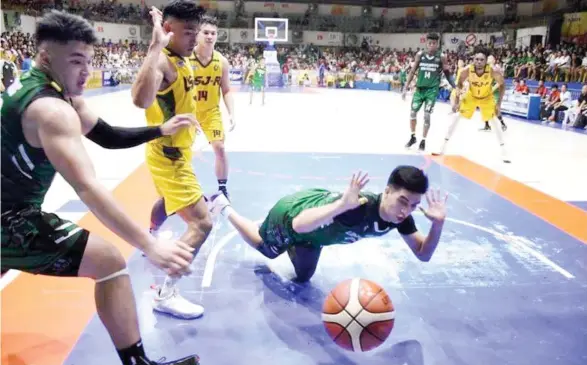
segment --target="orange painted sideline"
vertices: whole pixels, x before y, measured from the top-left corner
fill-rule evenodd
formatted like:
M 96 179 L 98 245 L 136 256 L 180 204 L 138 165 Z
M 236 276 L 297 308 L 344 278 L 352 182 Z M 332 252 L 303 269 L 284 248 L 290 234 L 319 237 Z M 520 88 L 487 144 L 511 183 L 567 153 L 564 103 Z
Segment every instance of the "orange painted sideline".
M 433 158 L 435 162 L 460 174 L 508 200 L 556 227 L 587 245 L 587 213 L 579 208 L 534 189 L 522 183 L 518 182 L 460 156 L 446 156 L 438 158 Z
M 93 295 L 93 281 L 79 278 L 63 279 L 31 275 L 22 273 L 2 291 L 1 306 L 1 341 L 2 345 L 1 365 L 62 365 L 71 351 L 89 321 L 96 312 Z M 156 196 L 147 168 L 142 164 L 114 190 L 114 197 L 132 217 L 142 223 L 149 222 L 150 207 Z M 134 249 L 103 226 L 94 215 L 88 213 L 78 222 L 81 226 L 115 244 L 127 259 Z

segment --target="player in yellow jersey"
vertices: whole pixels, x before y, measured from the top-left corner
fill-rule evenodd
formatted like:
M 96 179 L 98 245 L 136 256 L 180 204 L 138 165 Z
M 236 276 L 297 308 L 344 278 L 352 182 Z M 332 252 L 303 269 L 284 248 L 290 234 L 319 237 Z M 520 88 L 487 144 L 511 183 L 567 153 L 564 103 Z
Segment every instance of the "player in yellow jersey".
M 463 95 L 462 89 L 465 81 L 469 81 L 469 89 L 465 92 L 459 107 L 459 113 L 454 116 L 454 119 L 449 127 L 446 137 L 439 154 L 444 154 L 447 144 L 455 130 L 458 123 L 461 117 L 468 119 L 472 117 L 476 109 L 479 107 L 483 120 L 489 120 L 496 133 L 501 150 L 503 162 L 509 163 L 503 139 L 503 134 L 496 116 L 496 111 L 501 103 L 505 89 L 505 85 L 503 77 L 500 73 L 493 70 L 487 63 L 487 59 L 489 52 L 485 49 L 480 47 L 475 50 L 473 63 L 463 70 L 457 82 L 457 95 Z M 494 81 L 498 86 L 499 92 L 498 100 L 495 100 L 493 94 L 493 85 Z
M 148 125 L 160 125 L 176 114 L 193 113 L 195 105 L 193 89 L 194 81 L 192 70 L 188 58 L 196 44 L 199 21 L 205 11 L 192 0 L 173 0 L 166 5 L 162 12 L 155 8 L 152 9 L 153 27 L 152 40 L 147 54 L 132 87 L 132 97 L 135 105 L 146 110 L 146 117 Z M 187 223 L 187 230 L 179 240 L 191 246 L 196 254 L 212 229 L 212 221 L 199 183 L 194 173 L 192 165 L 192 147 L 196 132 L 195 128 L 187 128 L 172 136 L 163 137 L 148 144 L 146 150 L 146 162 L 158 193 L 163 199 L 156 202 L 153 208 L 152 217 L 164 217 L 176 213 Z M 182 318 L 196 318 L 203 314 L 204 308 L 188 301 L 179 295 L 176 285 L 179 276 L 172 277 L 168 275 L 158 291 L 153 304 L 154 310 L 170 314 Z M 153 234 L 157 227 L 152 222 L 151 226 Z
M 189 59 L 193 70 L 194 76 L 196 111 L 195 115 L 207 139 L 211 145 L 215 154 L 215 171 L 220 191 L 228 197 L 226 185 L 228 177 L 228 163 L 224 144 L 225 136 L 220 108 L 221 93 L 228 111 L 230 123 L 229 132 L 235 128 L 234 109 L 234 102 L 230 87 L 229 63 L 227 59 L 214 49 L 217 38 L 218 22 L 216 18 L 206 15 L 201 18 L 198 39 L 198 44 Z

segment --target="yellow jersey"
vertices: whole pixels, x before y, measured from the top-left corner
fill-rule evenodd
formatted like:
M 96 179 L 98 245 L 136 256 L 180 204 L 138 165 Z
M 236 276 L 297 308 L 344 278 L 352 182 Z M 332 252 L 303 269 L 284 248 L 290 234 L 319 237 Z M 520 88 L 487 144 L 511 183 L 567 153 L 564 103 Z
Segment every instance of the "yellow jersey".
M 205 65 L 198 59 L 195 50 L 189 58 L 194 76 L 194 85 L 195 89 L 194 94 L 194 98 L 196 102 L 196 111 L 199 113 L 219 107 L 220 102 L 222 71 L 223 73 L 221 53 L 214 51 L 211 60 Z
M 469 84 L 469 92 L 473 97 L 481 99 L 491 97 L 493 92 L 492 87 L 494 80 L 492 74 L 492 70 L 490 66 L 486 65 L 483 73 L 480 77 L 477 73 L 476 74 L 474 65 L 470 65 L 468 78 Z
M 164 90 L 158 91 L 155 100 L 145 111 L 148 126 L 157 126 L 162 124 L 175 115 L 193 113 L 195 107 L 195 103 L 193 95 L 194 81 L 192 69 L 187 58 L 181 56 L 166 48 L 162 51 L 171 62 L 177 74 L 176 80 Z M 170 147 L 189 148 L 193 145 L 196 135 L 196 131 L 195 127 L 183 128 L 173 136 L 163 136 L 151 142 Z

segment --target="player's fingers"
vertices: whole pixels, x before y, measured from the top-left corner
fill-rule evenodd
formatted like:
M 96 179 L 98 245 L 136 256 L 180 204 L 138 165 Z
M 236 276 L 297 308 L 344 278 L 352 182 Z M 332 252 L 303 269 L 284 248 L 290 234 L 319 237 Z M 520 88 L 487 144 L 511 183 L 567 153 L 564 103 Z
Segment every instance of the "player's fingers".
M 178 248 L 176 255 L 181 258 L 181 259 L 189 264 L 193 259 L 193 253 L 190 251 L 182 248 Z
M 178 240 L 177 242 L 176 240 L 176 245 L 181 248 L 191 253 L 192 252 L 196 249 L 186 243 Z
M 430 195 L 431 195 L 429 191 L 425 196 L 426 196 L 426 200 L 429 206 L 432 204 L 432 200 Z
M 180 255 L 177 254 L 173 255 L 170 261 L 170 268 L 171 268 L 177 271 L 181 271 L 188 267 L 189 265 L 189 261 L 184 259 L 180 256 Z
M 449 193 L 447 192 L 445 193 L 444 202 L 446 203 L 448 199 L 449 195 Z
M 367 185 L 370 180 L 369 179 L 365 179 L 367 180 L 363 181 L 360 187 L 362 189 Z
M 441 202 L 442 200 L 441 196 L 441 192 L 440 189 L 436 189 L 436 202 Z

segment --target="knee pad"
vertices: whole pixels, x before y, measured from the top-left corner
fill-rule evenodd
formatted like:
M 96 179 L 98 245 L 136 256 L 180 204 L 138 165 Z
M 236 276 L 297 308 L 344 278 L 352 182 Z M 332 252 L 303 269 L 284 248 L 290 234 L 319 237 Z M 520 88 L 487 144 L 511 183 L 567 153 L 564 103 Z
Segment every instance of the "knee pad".
M 426 127 L 430 127 L 431 119 L 431 114 L 428 112 L 427 111 L 424 115 L 424 126 Z
M 125 268 L 119 271 L 113 273 L 103 278 L 97 279 L 95 281 L 96 283 L 100 283 L 108 281 L 120 276 L 127 275 L 128 275 L 128 268 L 125 267 Z
M 413 110 L 411 110 L 410 115 L 411 120 L 416 120 L 417 118 L 417 112 Z

